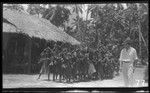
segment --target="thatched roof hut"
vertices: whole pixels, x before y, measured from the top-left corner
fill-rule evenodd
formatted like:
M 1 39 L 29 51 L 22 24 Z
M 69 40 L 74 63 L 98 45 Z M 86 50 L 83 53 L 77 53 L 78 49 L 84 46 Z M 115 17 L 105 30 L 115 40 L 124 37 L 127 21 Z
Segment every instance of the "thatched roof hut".
M 14 27 L 9 27 L 11 26 L 4 23 L 3 24 L 3 32 L 16 32 L 28 34 L 31 37 L 37 37 L 42 39 L 58 41 L 67 42 L 73 44 L 73 45 L 80 44 L 80 42 L 63 31 L 62 31 L 52 24 L 47 20 L 42 18 L 37 18 L 39 17 L 32 16 L 23 12 L 21 12 L 13 10 L 8 9 L 4 9 L 3 12 L 3 18 L 10 22 L 11 23 L 15 25 Z M 15 27 L 16 25 L 17 29 Z
M 81 43 L 66 33 L 62 31 L 45 19 L 36 17 L 20 11 L 12 10 L 8 9 L 4 9 L 3 12 L 3 52 L 4 68 L 6 71 L 7 73 L 7 67 L 9 72 L 10 69 L 10 71 L 15 69 L 18 68 L 18 63 L 20 67 L 21 66 L 22 66 L 28 71 L 26 72 L 31 73 L 32 63 L 32 58 L 36 56 L 32 55 L 35 54 L 32 49 L 32 48 L 34 44 L 31 44 L 34 42 L 32 42 L 34 38 L 29 38 L 31 37 L 35 37 L 40 38 L 40 40 L 54 41 L 58 41 L 70 43 L 73 45 L 77 45 Z M 25 38 L 27 39 L 22 39 Z M 17 69 L 16 71 L 18 71 Z M 21 33 L 23 34 L 20 34 Z M 23 35 L 24 34 L 26 35 Z M 21 56 L 18 56 L 19 55 Z

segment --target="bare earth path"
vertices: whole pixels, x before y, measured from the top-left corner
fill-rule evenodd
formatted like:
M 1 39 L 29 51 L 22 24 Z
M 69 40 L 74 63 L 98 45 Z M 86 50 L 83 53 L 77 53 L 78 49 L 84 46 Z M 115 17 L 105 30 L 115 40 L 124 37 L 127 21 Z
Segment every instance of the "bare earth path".
M 123 87 L 124 83 L 123 84 L 122 74 L 119 75 L 121 76 L 116 76 L 114 79 L 106 80 L 101 81 L 101 80 L 92 81 L 92 80 L 88 82 L 84 82 L 70 83 L 71 84 L 66 83 L 62 83 L 51 81 L 47 81 L 47 76 L 42 74 L 41 79 L 37 80 L 38 75 L 34 75 L 18 74 L 3 74 L 3 88 L 31 88 L 46 87 L 46 88 L 49 87 Z M 140 84 L 143 82 L 142 81 L 144 74 L 143 75 L 144 69 L 142 68 L 136 68 L 134 75 L 135 80 L 138 80 L 136 81 L 135 82 L 135 87 L 145 86 L 149 86 L 148 85 L 147 83 Z M 138 85 L 137 81 L 140 81 L 141 83 Z

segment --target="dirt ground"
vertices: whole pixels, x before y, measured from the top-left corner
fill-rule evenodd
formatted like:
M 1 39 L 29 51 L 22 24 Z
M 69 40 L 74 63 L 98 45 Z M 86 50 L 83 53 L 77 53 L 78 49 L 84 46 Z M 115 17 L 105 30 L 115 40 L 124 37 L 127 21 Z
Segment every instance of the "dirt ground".
M 68 83 L 70 84 L 66 83 L 63 83 L 51 81 L 47 81 L 47 76 L 42 74 L 41 79 L 37 80 L 38 76 L 37 74 L 35 75 L 18 74 L 3 74 L 3 88 L 36 88 L 41 87 L 45 88 L 56 87 L 62 88 L 60 87 L 124 87 L 123 77 L 122 76 L 122 72 L 120 75 L 115 77 L 114 79 L 106 80 L 94 80 L 96 81 L 92 80 L 87 82 L 82 82 Z M 142 84 L 143 77 L 144 75 L 144 69 L 142 68 L 136 68 L 134 75 L 135 82 L 134 83 L 135 86 L 134 87 L 148 86 L 148 83 L 144 83 Z M 52 80 L 52 77 L 51 78 Z M 139 82 L 141 83 L 138 83 Z

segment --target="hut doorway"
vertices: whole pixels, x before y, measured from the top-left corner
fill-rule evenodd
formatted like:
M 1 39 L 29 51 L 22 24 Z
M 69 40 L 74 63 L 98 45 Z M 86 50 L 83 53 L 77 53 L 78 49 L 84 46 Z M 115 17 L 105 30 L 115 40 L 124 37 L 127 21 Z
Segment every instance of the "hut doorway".
M 27 36 L 23 35 L 25 34 L 9 33 L 4 33 L 3 36 L 3 45 L 4 43 L 3 50 L 3 73 L 24 73 L 25 63 L 26 65 L 25 61 L 25 57 L 26 58 L 24 54 L 25 53 L 25 49 L 27 40 Z M 7 40 L 7 41 L 4 40 L 8 39 Z

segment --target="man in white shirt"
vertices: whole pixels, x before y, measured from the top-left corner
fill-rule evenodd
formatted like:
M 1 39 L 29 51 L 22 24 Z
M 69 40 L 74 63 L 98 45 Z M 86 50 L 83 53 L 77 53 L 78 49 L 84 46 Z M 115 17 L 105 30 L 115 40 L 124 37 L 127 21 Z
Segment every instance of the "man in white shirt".
M 123 74 L 124 82 L 126 87 L 132 87 L 133 85 L 133 74 L 134 66 L 134 62 L 137 62 L 138 60 L 137 54 L 135 49 L 134 48 L 130 46 L 131 41 L 129 37 L 124 41 L 123 45 L 124 43 L 124 47 L 121 51 L 120 58 L 119 57 L 120 65 L 120 69 L 122 70 Z

